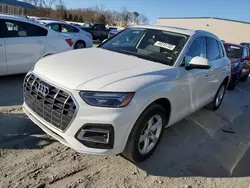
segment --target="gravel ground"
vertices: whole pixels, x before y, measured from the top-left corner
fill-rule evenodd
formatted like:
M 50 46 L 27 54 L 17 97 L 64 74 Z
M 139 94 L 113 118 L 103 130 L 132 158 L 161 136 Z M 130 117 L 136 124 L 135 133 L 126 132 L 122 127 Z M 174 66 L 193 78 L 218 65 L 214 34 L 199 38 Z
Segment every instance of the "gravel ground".
M 22 87 L 23 75 L 0 77 L 0 187 L 37 187 L 41 188 L 46 187 L 61 187 L 112 188 L 145 188 L 149 187 L 164 188 L 211 188 L 215 187 L 224 188 L 249 188 L 250 180 L 250 148 L 250 80 L 246 83 L 240 83 L 238 87 L 233 91 L 227 92 L 225 100 L 220 109 L 216 112 L 212 112 L 202 109 L 185 119 L 177 123 L 165 131 L 162 141 L 158 148 L 152 157 L 143 163 L 138 164 L 134 164 L 119 156 L 102 157 L 80 154 L 62 145 L 47 135 L 28 119 L 22 111 Z

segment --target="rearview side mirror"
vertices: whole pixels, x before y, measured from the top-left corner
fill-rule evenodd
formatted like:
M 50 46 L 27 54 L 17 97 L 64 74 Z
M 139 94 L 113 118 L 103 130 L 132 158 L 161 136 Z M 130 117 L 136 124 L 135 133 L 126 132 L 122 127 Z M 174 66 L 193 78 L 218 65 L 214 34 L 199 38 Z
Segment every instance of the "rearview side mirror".
M 197 57 L 192 58 L 190 62 L 186 67 L 186 70 L 197 69 L 210 69 L 211 65 L 209 63 L 208 59 L 201 57 L 197 56 Z
M 243 59 L 246 60 L 250 60 L 250 56 L 247 56 Z

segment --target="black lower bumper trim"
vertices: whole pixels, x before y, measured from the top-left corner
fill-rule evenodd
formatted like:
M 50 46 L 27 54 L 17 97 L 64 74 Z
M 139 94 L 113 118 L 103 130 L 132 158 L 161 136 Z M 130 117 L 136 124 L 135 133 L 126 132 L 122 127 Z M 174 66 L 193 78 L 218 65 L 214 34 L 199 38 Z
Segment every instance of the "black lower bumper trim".
M 85 124 L 79 129 L 75 136 L 75 138 L 85 146 L 90 148 L 105 149 L 112 149 L 114 144 L 114 129 L 112 125 L 108 124 Z

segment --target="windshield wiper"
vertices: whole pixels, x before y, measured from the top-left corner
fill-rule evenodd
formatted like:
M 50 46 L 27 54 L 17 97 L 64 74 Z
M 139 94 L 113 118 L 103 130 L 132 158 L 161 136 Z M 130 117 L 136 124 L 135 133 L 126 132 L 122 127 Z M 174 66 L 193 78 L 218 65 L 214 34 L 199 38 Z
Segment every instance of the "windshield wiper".
M 158 59 L 158 58 L 145 55 L 129 51 L 119 49 L 115 48 L 111 48 L 113 49 L 106 49 L 108 50 L 124 54 L 129 55 L 130 55 L 143 59 L 151 61 L 158 63 L 160 63 L 165 65 L 169 65 L 170 64 L 166 62 L 166 61 Z M 168 61 L 170 61 L 169 59 Z
M 109 50 L 113 51 L 124 54 L 129 55 L 136 56 L 136 54 L 132 52 L 128 51 L 115 48 Z
M 131 55 L 136 56 L 136 57 L 151 61 L 163 64 L 167 65 L 165 64 L 169 64 L 167 63 L 163 60 L 161 60 L 155 57 L 145 55 L 133 52 L 121 50 L 124 51 L 126 54 Z

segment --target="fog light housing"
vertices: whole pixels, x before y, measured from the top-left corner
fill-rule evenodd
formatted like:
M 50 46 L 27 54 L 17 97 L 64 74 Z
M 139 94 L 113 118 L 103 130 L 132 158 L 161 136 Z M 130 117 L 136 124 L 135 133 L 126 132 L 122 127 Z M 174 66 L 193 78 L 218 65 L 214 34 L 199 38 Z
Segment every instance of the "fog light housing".
M 107 149 L 111 149 L 113 148 L 114 140 L 114 130 L 112 125 L 106 124 L 86 124 L 76 133 L 75 138 L 85 146 L 90 148 Z

